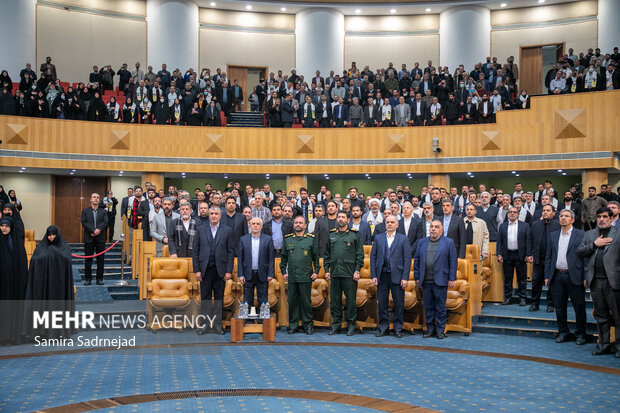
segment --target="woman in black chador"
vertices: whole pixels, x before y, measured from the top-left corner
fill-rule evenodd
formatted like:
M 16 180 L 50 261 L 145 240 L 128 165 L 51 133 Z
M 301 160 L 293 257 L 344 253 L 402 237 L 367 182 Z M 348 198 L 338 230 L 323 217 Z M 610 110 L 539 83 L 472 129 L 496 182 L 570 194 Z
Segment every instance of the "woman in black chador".
M 30 261 L 25 298 L 33 309 L 39 310 L 68 311 L 74 311 L 74 289 L 72 268 L 71 249 L 57 226 L 53 225 L 47 228 L 45 235 L 34 251 Z M 37 329 L 33 331 L 30 323 L 26 323 L 24 334 L 31 337 L 38 335 L 47 338 L 69 338 L 74 331 L 73 329 Z
M 14 229 L 14 222 L 11 217 L 3 216 L 0 220 L 0 344 L 18 344 L 22 342 L 23 301 L 25 297 L 27 270 L 27 257 L 23 240 Z

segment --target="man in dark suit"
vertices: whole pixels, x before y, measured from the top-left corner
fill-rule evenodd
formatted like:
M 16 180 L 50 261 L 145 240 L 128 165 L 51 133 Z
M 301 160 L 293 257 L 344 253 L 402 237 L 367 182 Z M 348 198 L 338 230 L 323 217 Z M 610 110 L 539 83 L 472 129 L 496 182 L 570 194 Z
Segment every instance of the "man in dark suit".
M 581 205 L 575 202 L 573 193 L 570 191 L 566 191 L 564 195 L 564 209 L 570 209 L 575 215 L 573 226 L 578 229 L 582 229 L 582 224 L 581 220 L 582 216 L 582 209 Z
M 472 101 L 472 97 L 468 96 L 465 102 L 460 106 L 460 110 L 462 118 L 462 124 L 472 124 L 476 123 L 477 119 L 478 111 L 475 104 Z
M 209 212 L 210 225 L 202 225 L 197 228 L 193 246 L 192 255 L 193 270 L 200 284 L 201 300 L 211 300 L 212 294 L 214 300 L 219 301 L 223 300 L 226 280 L 230 279 L 232 275 L 234 262 L 234 249 L 232 232 L 226 225 L 220 225 L 221 211 L 219 207 L 210 207 Z M 204 334 L 207 330 L 200 330 L 198 334 Z
M 428 117 L 429 109 L 425 101 L 422 100 L 422 95 L 419 91 L 414 98 L 416 99 L 411 102 L 411 118 L 413 122 L 413 126 L 424 126 L 426 122 Z
M 542 209 L 542 220 L 534 221 L 531 226 L 529 236 L 532 249 L 533 265 L 532 280 L 531 303 L 529 311 L 538 311 L 541 294 L 545 276 L 545 261 L 546 257 L 549 252 L 547 248 L 551 233 L 560 229 L 560 223 L 555 219 L 555 208 L 551 205 L 545 205 Z M 547 290 L 547 312 L 552 312 L 554 308 L 551 289 Z
M 321 76 L 320 75 L 320 71 L 318 70 L 316 70 L 316 74 L 312 79 L 312 84 L 316 85 L 317 86 L 320 84 L 324 86 L 325 84 L 324 78 Z
M 541 196 L 541 204 L 543 208 L 546 205 L 552 205 L 552 196 L 546 194 Z M 531 221 L 532 223 L 542 219 L 542 208 L 538 208 L 535 212 L 532 217 Z M 557 208 L 554 209 L 559 210 L 560 210 L 564 209 L 563 204 L 559 203 Z M 558 220 L 558 216 L 554 216 L 554 219 Z
M 556 342 L 561 343 L 569 340 L 569 330 L 567 320 L 567 304 L 569 296 L 576 316 L 576 345 L 582 345 L 586 343 L 586 331 L 585 276 L 584 259 L 577 254 L 577 250 L 584 236 L 584 232 L 573 227 L 576 215 L 570 210 L 560 211 L 559 218 L 560 230 L 553 231 L 549 237 L 545 265 L 545 285 L 551 285 L 559 333 Z
M 402 338 L 404 295 L 404 290 L 407 286 L 409 278 L 409 272 L 411 264 L 411 247 L 406 236 L 397 232 L 398 222 L 396 216 L 388 216 L 385 221 L 387 231 L 377 236 L 371 249 L 370 268 L 373 285 L 377 286 L 377 291 L 379 318 L 377 337 L 388 335 L 389 321 L 388 305 L 390 292 L 394 303 L 394 314 L 393 321 L 394 335 L 398 338 Z
M 120 212 L 121 210 L 121 216 L 123 216 L 127 217 L 128 215 L 128 204 L 129 198 L 133 196 L 134 191 L 133 187 L 129 187 L 127 190 L 127 196 L 121 199 L 121 207 Z
M 466 231 L 464 221 L 454 213 L 454 207 L 452 201 L 447 199 L 442 202 L 443 217 L 439 218 L 443 220 L 443 235 L 453 240 L 457 253 L 458 258 L 465 258 L 466 250 Z
M 293 105 L 293 93 L 288 93 L 282 103 L 281 108 L 281 118 L 283 127 L 288 128 L 292 127 L 296 120 L 295 115 L 296 110 Z
M 359 233 L 360 239 L 363 245 L 372 245 L 371 234 L 372 231 L 368 222 L 362 219 L 362 210 L 360 205 L 357 204 L 351 207 L 351 216 L 348 224 L 349 228 L 355 228 Z
M 156 192 L 154 188 L 148 188 L 147 191 L 147 197 L 143 199 L 140 203 L 138 207 L 138 215 L 142 217 L 143 241 L 151 241 L 150 232 L 150 228 L 149 215 L 150 211 L 154 209 L 153 205 L 153 201 L 156 195 Z
M 435 336 L 439 339 L 445 338 L 444 330 L 447 318 L 446 301 L 448 287 L 453 287 L 456 280 L 456 276 L 458 260 L 456 249 L 452 240 L 443 235 L 443 225 L 441 219 L 432 219 L 429 230 L 430 236 L 419 240 L 414 259 L 414 280 L 423 288 L 423 299 L 427 332 L 422 336 L 426 338 Z
M 224 111 L 225 116 L 228 117 L 230 112 L 230 109 L 232 105 L 234 100 L 232 90 L 228 85 L 227 81 L 223 81 L 221 85 L 217 87 L 215 95 L 217 99 L 221 106 L 222 111 Z
M 226 200 L 225 206 L 226 212 L 222 218 L 222 223 L 231 229 L 233 238 L 233 243 L 235 250 L 235 255 L 238 255 L 237 247 L 242 236 L 248 233 L 248 227 L 245 216 L 236 212 L 237 205 L 235 197 L 229 196 Z
M 339 99 L 339 103 L 333 107 L 332 116 L 332 123 L 333 127 L 345 127 L 347 123 L 348 115 L 347 106 L 344 105 L 344 100 L 341 96 Z
M 620 259 L 620 232 L 618 228 L 611 225 L 612 211 L 606 207 L 598 208 L 596 214 L 597 228 L 587 231 L 576 253 L 581 257 L 587 259 L 587 266 L 586 281 L 591 293 L 594 306 L 594 317 L 597 322 L 599 337 L 597 349 L 593 351 L 592 355 L 599 355 L 612 353 L 612 347 L 610 343 L 610 326 L 615 326 L 615 338 L 616 346 L 615 357 L 620 358 L 620 351 L 617 346 L 620 341 L 620 273 L 617 266 Z
M 191 217 L 191 206 L 189 202 L 183 201 L 180 206 L 179 211 L 180 218 L 173 219 L 168 230 L 168 242 L 170 258 L 185 257 L 192 257 L 192 253 L 193 243 L 199 227 L 197 224 L 196 220 Z
M 97 193 L 92 193 L 90 199 L 91 206 L 82 210 L 81 215 L 81 223 L 83 227 L 84 253 L 87 256 L 103 252 L 105 248 L 106 235 L 105 231 L 108 225 L 108 217 L 105 209 L 99 208 L 100 200 L 100 195 Z M 97 257 L 97 262 L 96 285 L 103 285 L 104 261 L 104 253 Z M 92 278 L 92 262 L 93 258 L 85 258 L 85 285 L 90 285 Z
M 530 229 L 529 225 L 518 220 L 518 212 L 517 208 L 511 206 L 507 211 L 508 220 L 502 223 L 498 230 L 497 239 L 497 247 L 496 249 L 498 262 L 503 264 L 504 286 L 504 300 L 503 305 L 507 305 L 511 304 L 512 292 L 513 274 L 516 269 L 517 283 L 519 302 L 520 306 L 525 306 L 527 293 L 526 288 L 526 283 L 527 271 L 526 262 L 532 262 L 530 238 L 529 235 Z
M 485 191 L 481 193 L 481 206 L 477 207 L 477 211 L 476 216 L 484 221 L 487 225 L 489 233 L 489 242 L 496 242 L 497 238 L 497 228 L 498 230 L 497 216 L 499 211 L 497 206 L 491 204 L 491 196 L 489 192 Z
M 251 233 L 242 236 L 237 247 L 238 255 L 238 277 L 243 286 L 244 302 L 248 303 L 250 307 L 254 306 L 254 290 L 256 289 L 259 307 L 268 301 L 268 283 L 274 278 L 274 249 L 271 236 L 260 234 L 263 226 L 262 219 L 255 217 L 250 220 Z
M 411 249 L 411 256 L 415 255 L 418 240 L 424 237 L 423 228 L 424 223 L 422 221 L 417 215 L 413 213 L 413 207 L 410 201 L 406 201 L 403 203 L 402 210 L 403 214 L 402 219 L 398 221 L 398 225 L 397 232 L 405 235 L 408 239 Z

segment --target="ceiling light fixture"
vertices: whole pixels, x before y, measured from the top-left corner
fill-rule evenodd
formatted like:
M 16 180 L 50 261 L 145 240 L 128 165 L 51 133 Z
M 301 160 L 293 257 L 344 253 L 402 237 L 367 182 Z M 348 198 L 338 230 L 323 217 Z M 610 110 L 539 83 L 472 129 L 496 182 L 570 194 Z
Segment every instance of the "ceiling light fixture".
M 562 172 L 564 171 L 561 169 L 556 170 L 561 173 Z
M 281 7 L 280 11 L 281 10 L 283 12 L 285 12 L 287 10 L 286 7 Z
M 210 6 L 213 7 L 217 6 L 216 5 L 216 3 L 214 2 L 210 2 Z
M 394 14 L 398 11 L 397 10 L 393 8 L 393 9 L 390 10 L 391 15 L 392 14 Z
M 252 6 L 251 5 L 247 5 L 245 6 L 246 10 L 252 10 Z
M 545 3 L 545 0 L 538 0 L 538 4 L 542 4 Z
M 362 13 L 361 12 L 361 9 L 355 9 L 355 13 L 358 14 Z
M 430 12 L 431 10 L 431 8 L 426 8 L 425 10 L 426 12 Z
M 501 2 L 500 7 L 502 7 L 502 8 L 507 6 L 507 4 L 506 3 L 502 3 Z
M 566 172 L 562 172 L 562 175 L 565 176 L 567 175 Z

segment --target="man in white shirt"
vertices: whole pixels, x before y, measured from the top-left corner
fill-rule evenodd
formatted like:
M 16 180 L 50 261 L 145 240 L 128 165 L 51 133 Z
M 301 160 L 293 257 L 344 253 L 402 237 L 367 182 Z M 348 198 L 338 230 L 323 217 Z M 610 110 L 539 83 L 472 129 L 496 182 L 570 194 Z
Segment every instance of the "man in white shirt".
M 423 210 L 419 205 L 419 198 L 417 197 L 412 197 L 411 200 L 412 207 L 413 209 L 413 213 L 417 215 L 420 218 L 422 218 L 423 214 Z

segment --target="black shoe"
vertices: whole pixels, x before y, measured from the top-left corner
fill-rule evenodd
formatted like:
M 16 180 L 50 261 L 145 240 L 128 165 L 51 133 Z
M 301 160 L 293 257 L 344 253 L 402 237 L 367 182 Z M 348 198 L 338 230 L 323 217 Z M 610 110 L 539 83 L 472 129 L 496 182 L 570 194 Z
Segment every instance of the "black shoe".
M 305 333 L 308 335 L 312 335 L 313 333 L 313 326 L 309 326 L 309 327 L 305 329 Z
M 551 313 L 555 311 L 555 309 L 553 305 L 548 305 L 546 309 L 546 312 Z
M 535 303 L 530 306 L 529 311 L 532 312 L 539 311 L 539 305 Z
M 437 335 L 437 339 L 442 339 L 446 338 L 446 335 L 444 333 L 440 333 L 438 334 Z
M 596 356 L 601 355 L 608 354 L 612 354 L 611 348 L 612 347 L 608 346 L 602 349 L 597 347 L 593 352 L 592 350 L 592 355 Z
M 614 353 L 615 358 L 620 358 L 620 350 L 619 350 Z
M 356 334 L 356 333 L 355 329 L 349 329 L 346 334 L 348 336 L 352 336 Z
M 387 336 L 388 334 L 387 328 L 386 330 L 378 330 L 376 334 L 375 335 L 376 337 L 380 337 Z
M 502 304 L 503 305 L 509 305 L 511 304 L 511 300 L 509 299 L 507 299 L 503 301 Z
M 577 345 L 582 345 L 586 344 L 586 338 L 584 336 L 580 335 L 581 336 L 577 336 L 575 343 Z
M 295 329 L 289 328 L 288 330 L 288 334 L 295 334 L 299 331 L 298 328 L 293 328 Z
M 521 298 L 519 304 L 519 306 L 526 306 L 526 300 L 523 298 Z
M 206 327 L 201 328 L 197 329 L 197 335 L 203 335 L 207 333 L 207 331 Z
M 339 332 L 340 332 L 338 328 L 333 328 L 329 331 L 328 335 L 332 335 L 339 334 Z
M 401 330 L 398 330 L 397 332 L 396 330 L 394 334 L 396 338 L 403 338 L 403 334 Z
M 96 285 L 104 285 L 104 282 L 100 280 L 97 280 L 96 283 Z
M 222 328 L 223 329 L 219 329 L 217 332 L 217 334 L 222 335 L 226 334 L 225 333 L 224 329 Z
M 91 280 L 86 280 L 84 283 L 84 285 L 91 285 Z
M 563 343 L 569 341 L 569 335 L 565 333 L 562 333 L 558 335 L 558 336 L 555 340 L 556 343 Z
M 436 336 L 436 334 L 433 330 L 433 332 L 427 332 L 423 334 L 423 338 L 427 338 Z

